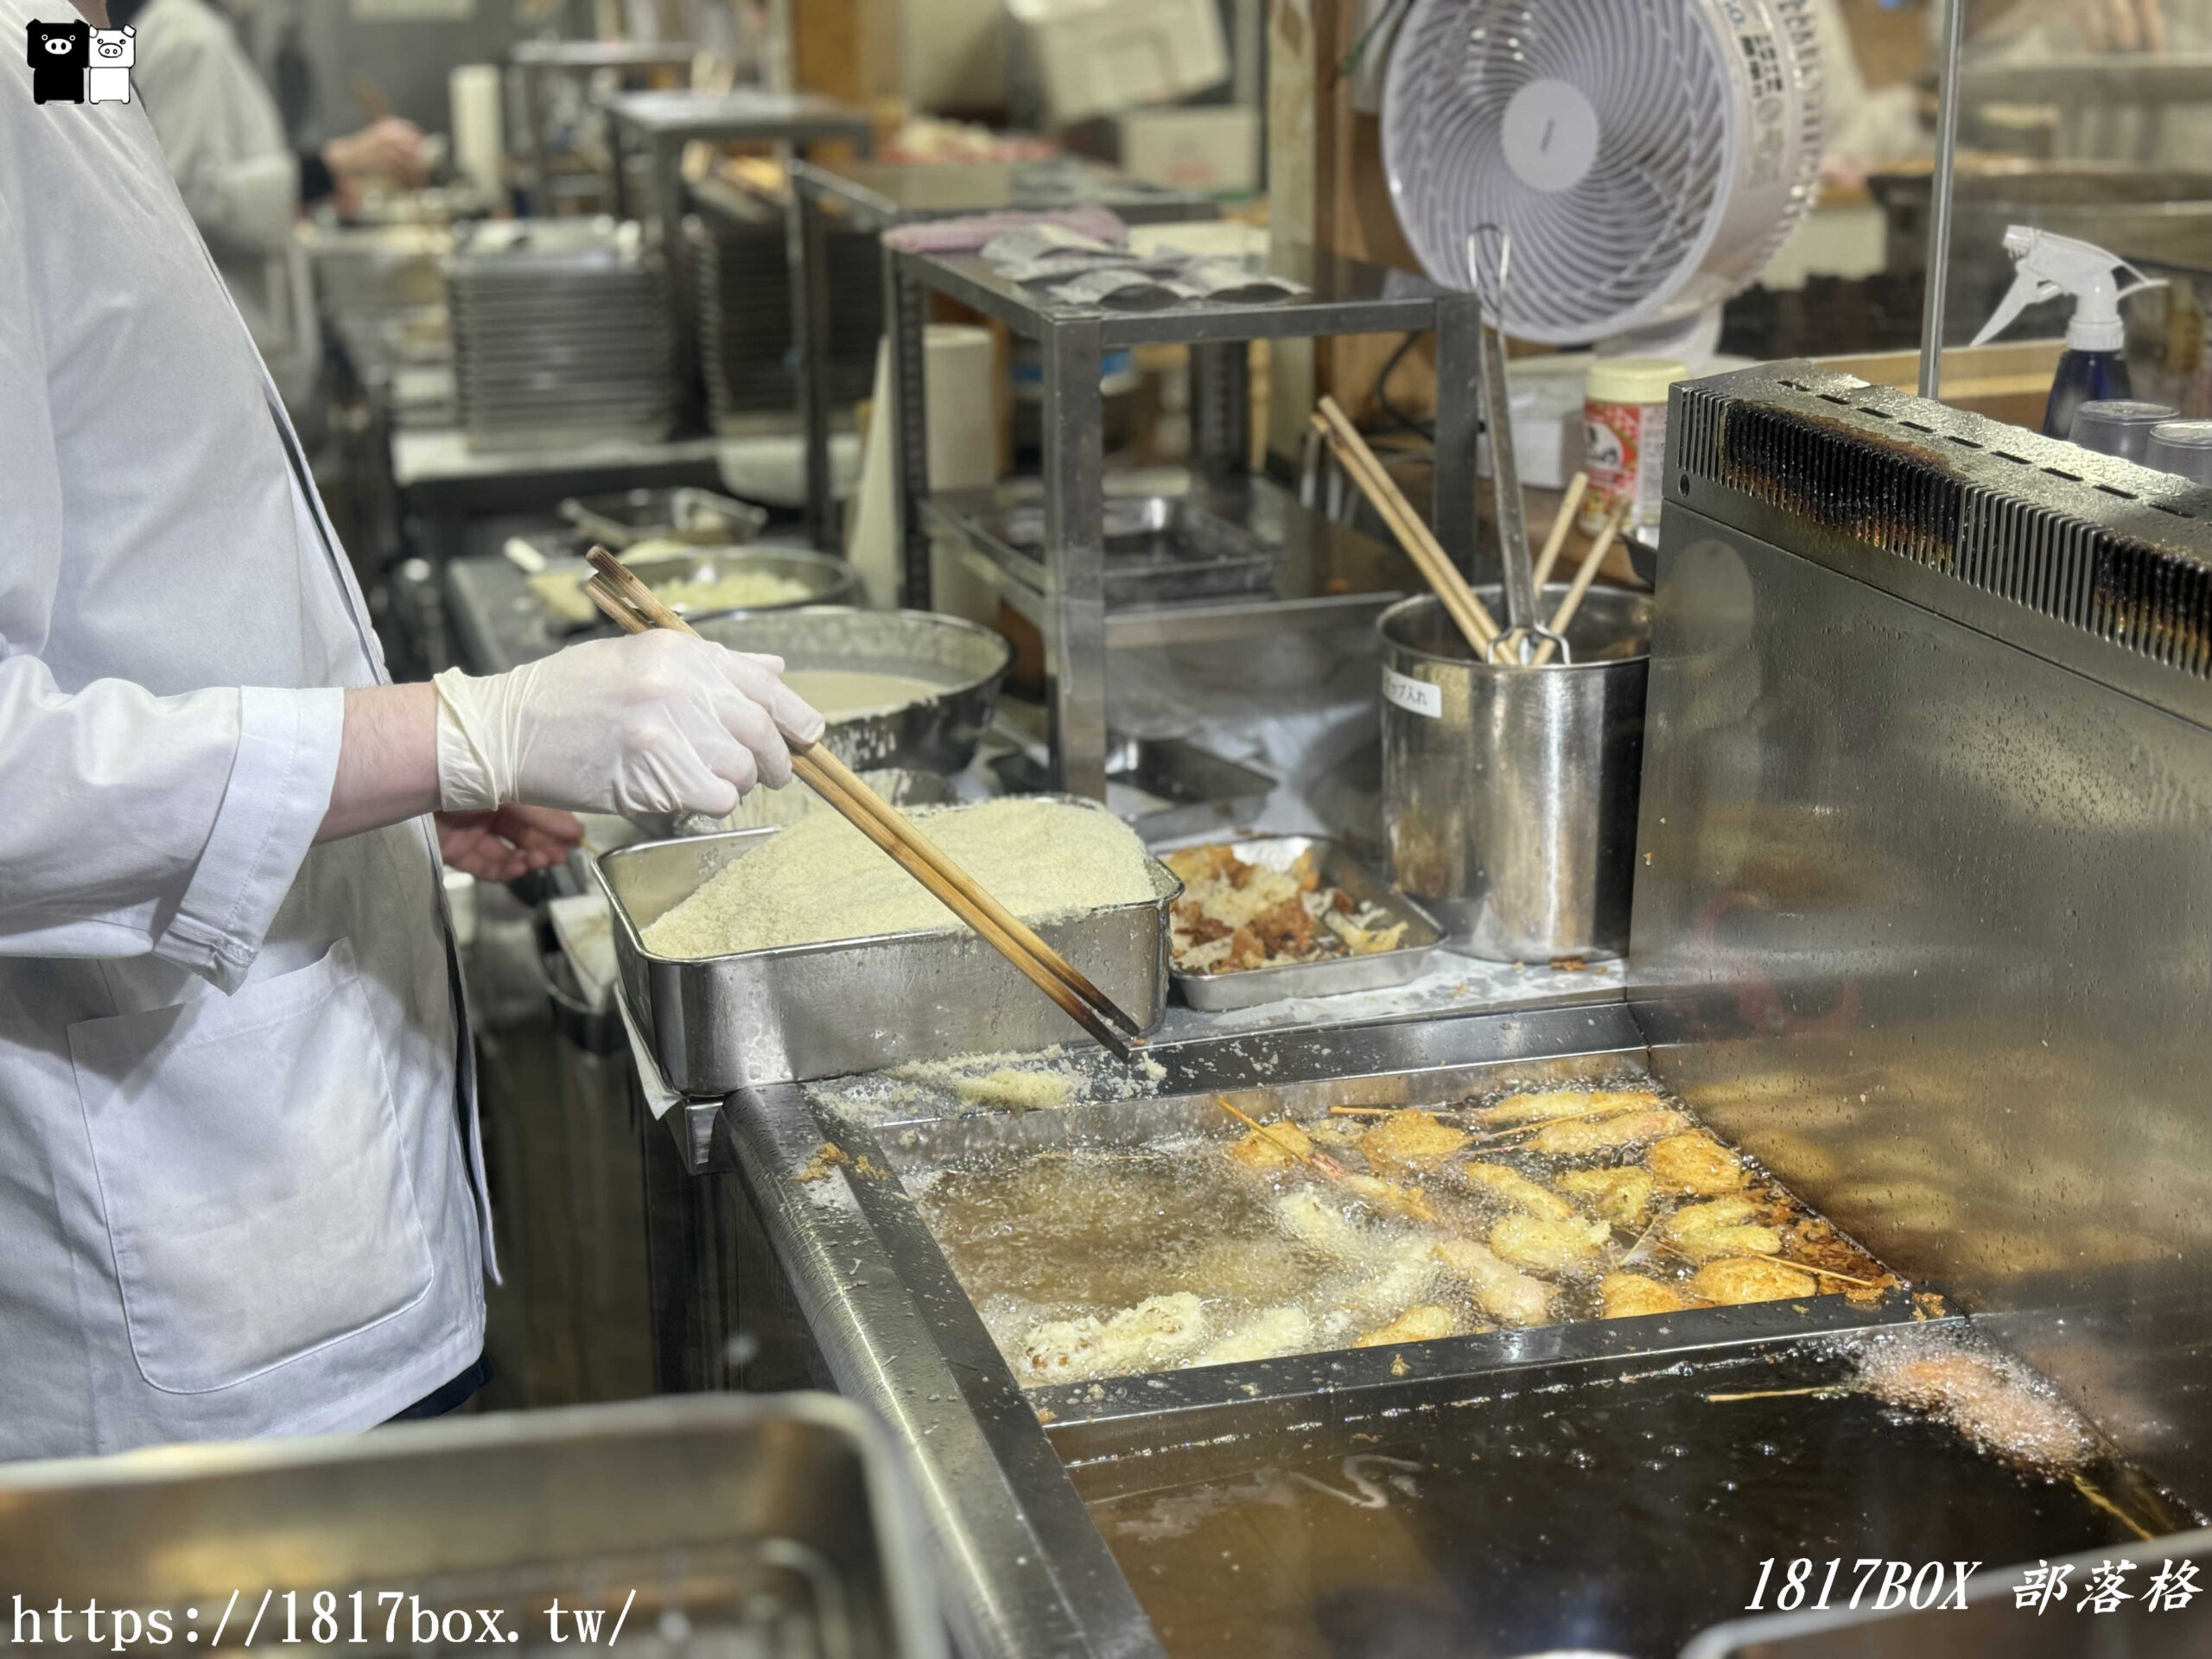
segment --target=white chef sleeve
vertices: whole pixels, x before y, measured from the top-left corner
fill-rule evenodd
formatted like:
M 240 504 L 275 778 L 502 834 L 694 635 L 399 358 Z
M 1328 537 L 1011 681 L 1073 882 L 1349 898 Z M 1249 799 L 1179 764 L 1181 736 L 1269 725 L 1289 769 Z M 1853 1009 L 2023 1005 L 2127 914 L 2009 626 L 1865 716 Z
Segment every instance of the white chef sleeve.
M 241 157 L 233 133 L 235 112 L 226 107 L 226 91 L 238 82 L 216 59 L 218 53 L 240 49 L 226 38 L 227 22 L 219 30 L 178 30 L 173 26 L 140 30 L 133 78 L 188 212 L 217 256 L 275 254 L 287 247 L 300 205 L 299 160 L 288 147 Z
M 0 956 L 161 957 L 192 969 L 227 991 L 240 983 L 326 813 L 342 735 L 343 690 L 218 688 L 162 697 L 121 679 L 102 679 L 65 692 L 44 662 L 65 554 L 62 475 L 38 304 L 18 214 L 0 178 Z

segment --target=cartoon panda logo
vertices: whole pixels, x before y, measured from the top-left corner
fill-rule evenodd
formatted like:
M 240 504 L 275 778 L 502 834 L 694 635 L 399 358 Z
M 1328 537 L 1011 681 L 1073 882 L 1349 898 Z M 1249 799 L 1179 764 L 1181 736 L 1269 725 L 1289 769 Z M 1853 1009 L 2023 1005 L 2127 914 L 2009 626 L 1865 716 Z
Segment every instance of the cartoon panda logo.
M 91 35 L 91 60 L 86 77 L 87 101 L 95 104 L 111 102 L 129 103 L 130 97 L 130 73 L 135 63 L 135 29 L 127 26 L 118 29 L 92 29 Z
M 42 105 L 52 102 L 84 103 L 86 74 L 91 66 L 90 25 L 83 21 L 56 24 L 33 18 L 27 24 L 27 60 L 33 71 L 34 102 Z

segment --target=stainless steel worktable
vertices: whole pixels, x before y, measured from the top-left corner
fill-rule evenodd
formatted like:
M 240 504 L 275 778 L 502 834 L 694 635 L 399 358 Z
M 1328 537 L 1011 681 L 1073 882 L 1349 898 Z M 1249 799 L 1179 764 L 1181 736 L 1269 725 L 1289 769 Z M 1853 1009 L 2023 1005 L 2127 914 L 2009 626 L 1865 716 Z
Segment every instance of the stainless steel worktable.
M 1218 217 L 1219 205 L 1210 197 L 1138 181 L 1080 157 L 1058 156 L 1032 161 L 898 162 L 864 160 L 840 162 L 798 162 L 791 169 L 792 209 L 797 217 L 793 279 L 794 340 L 803 343 L 799 405 L 807 442 L 808 531 L 816 546 L 830 550 L 836 544 L 829 456 L 829 365 L 832 339 L 826 240 L 832 228 L 874 233 L 903 224 L 971 213 L 1094 207 L 1105 208 L 1131 225 L 1210 219 Z
M 648 42 L 626 41 L 524 40 L 509 48 L 507 64 L 519 77 L 522 107 L 528 124 L 532 186 L 539 213 L 552 213 L 554 188 L 546 139 L 549 112 L 545 107 L 545 81 L 550 76 L 588 77 L 609 70 L 629 77 L 664 71 L 689 73 L 697 48 L 690 42 Z
M 894 427 L 894 534 L 901 551 L 903 603 L 926 609 L 930 600 L 931 544 L 925 394 L 924 296 L 933 289 L 1037 341 L 1042 359 L 1043 595 L 1038 609 L 1050 683 L 1051 747 L 1056 787 L 1101 798 L 1105 790 L 1108 631 L 1104 597 L 1102 361 L 1106 352 L 1149 343 L 1183 343 L 1192 346 L 1193 471 L 1209 484 L 1228 484 L 1247 474 L 1249 444 L 1249 341 L 1360 334 L 1436 331 L 1440 397 L 1436 425 L 1435 531 L 1446 552 L 1471 570 L 1475 545 L 1477 423 L 1473 391 L 1479 329 L 1479 302 L 1402 271 L 1296 245 L 1277 245 L 1266 268 L 1303 286 L 1301 293 L 1270 302 L 1184 302 L 1143 312 L 1073 304 L 1012 282 L 976 255 L 933 256 L 887 249 L 885 261 Z
M 612 133 L 615 137 L 618 203 L 628 203 L 622 151 L 626 139 L 643 144 L 651 155 L 656 194 L 651 210 L 664 225 L 673 225 L 682 204 L 681 151 L 687 143 L 747 141 L 801 144 L 828 139 L 847 140 L 864 151 L 873 144 L 873 123 L 866 111 L 819 94 L 737 89 L 721 93 L 657 90 L 621 94 L 608 102 Z

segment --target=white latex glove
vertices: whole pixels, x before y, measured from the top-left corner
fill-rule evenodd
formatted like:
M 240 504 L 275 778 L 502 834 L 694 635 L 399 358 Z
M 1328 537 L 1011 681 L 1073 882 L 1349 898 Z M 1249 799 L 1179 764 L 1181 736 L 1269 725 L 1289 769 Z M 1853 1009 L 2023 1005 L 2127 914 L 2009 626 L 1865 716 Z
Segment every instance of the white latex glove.
M 592 812 L 728 814 L 758 782 L 781 788 L 792 776 L 786 737 L 804 744 L 820 737 L 824 719 L 782 683 L 780 658 L 747 655 L 671 630 L 585 642 L 505 674 L 477 678 L 450 670 L 434 677 L 439 700 L 437 744 L 441 807 L 447 811 L 482 811 L 512 801 Z

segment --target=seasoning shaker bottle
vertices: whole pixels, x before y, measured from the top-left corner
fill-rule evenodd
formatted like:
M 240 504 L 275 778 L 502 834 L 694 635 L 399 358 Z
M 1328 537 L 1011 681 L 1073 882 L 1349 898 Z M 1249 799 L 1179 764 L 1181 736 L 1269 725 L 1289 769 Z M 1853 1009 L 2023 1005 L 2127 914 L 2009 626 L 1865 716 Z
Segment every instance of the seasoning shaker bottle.
M 1599 358 L 1591 362 L 1585 380 L 1586 472 L 1589 481 L 1578 522 L 1585 534 L 1599 534 L 1619 502 L 1631 504 L 1622 533 L 1628 536 L 1656 529 L 1663 493 L 1668 388 L 1690 372 L 1684 364 L 1670 359 L 1643 358 Z

